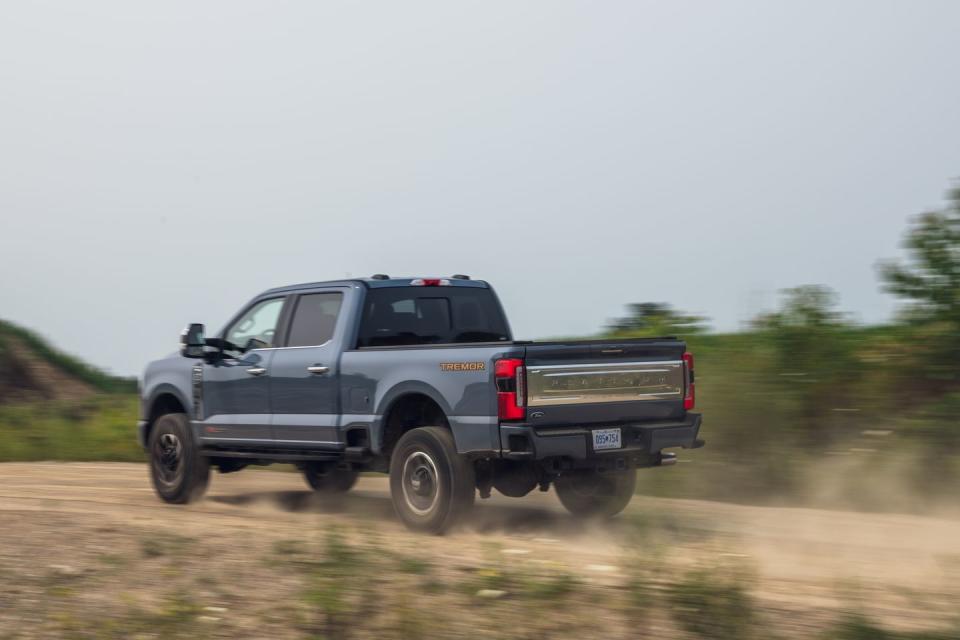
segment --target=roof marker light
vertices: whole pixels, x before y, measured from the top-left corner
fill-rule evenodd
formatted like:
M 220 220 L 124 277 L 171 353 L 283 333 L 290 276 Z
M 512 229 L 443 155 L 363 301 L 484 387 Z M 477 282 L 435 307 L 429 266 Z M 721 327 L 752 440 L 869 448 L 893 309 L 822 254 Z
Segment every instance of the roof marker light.
M 449 279 L 422 278 L 418 278 L 411 281 L 410 284 L 412 286 L 448 286 L 451 284 Z

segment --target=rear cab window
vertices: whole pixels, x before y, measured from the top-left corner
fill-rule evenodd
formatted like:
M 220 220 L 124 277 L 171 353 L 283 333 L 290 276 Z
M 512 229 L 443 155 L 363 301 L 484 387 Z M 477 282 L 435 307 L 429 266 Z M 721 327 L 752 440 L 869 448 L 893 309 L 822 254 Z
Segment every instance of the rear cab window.
M 407 286 L 368 289 L 364 307 L 357 347 L 366 347 L 507 341 L 511 340 L 503 312 L 491 289 L 476 287 L 432 287 Z

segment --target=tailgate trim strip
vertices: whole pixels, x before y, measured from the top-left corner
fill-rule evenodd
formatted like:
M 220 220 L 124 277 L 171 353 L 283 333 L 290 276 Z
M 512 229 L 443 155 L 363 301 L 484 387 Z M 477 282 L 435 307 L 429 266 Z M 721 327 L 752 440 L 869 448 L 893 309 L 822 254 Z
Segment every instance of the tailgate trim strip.
M 659 360 L 651 361 L 606 362 L 577 364 L 527 365 L 527 403 L 528 407 L 660 401 L 679 401 L 685 390 L 685 369 L 683 360 Z
M 683 360 L 663 360 L 661 361 L 619 362 L 590 363 L 578 364 L 540 365 L 526 365 L 531 369 L 557 369 L 606 367 L 625 366 L 643 366 L 666 365 L 673 365 L 682 364 Z

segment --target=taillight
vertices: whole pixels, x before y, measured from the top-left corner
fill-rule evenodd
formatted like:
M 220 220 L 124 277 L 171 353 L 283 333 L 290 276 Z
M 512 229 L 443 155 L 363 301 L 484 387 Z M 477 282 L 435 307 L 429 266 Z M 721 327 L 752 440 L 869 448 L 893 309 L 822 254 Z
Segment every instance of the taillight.
M 523 420 L 525 416 L 525 371 L 523 359 L 510 358 L 495 361 L 495 380 L 497 388 L 498 412 L 500 420 Z
M 694 364 L 694 359 L 691 353 L 687 352 L 683 354 L 683 359 L 685 366 L 685 372 L 686 386 L 684 398 L 684 409 L 687 410 L 693 409 L 695 405 L 695 387 Z

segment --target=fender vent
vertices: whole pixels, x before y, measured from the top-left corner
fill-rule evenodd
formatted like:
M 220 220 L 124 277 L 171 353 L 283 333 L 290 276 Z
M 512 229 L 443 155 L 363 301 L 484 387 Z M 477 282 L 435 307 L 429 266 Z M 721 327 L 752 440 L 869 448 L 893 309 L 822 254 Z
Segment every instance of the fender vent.
M 192 389 L 193 416 L 195 420 L 203 420 L 204 413 L 203 410 L 203 389 L 202 385 L 203 379 L 203 368 L 201 364 L 195 364 L 192 369 L 191 381 Z

